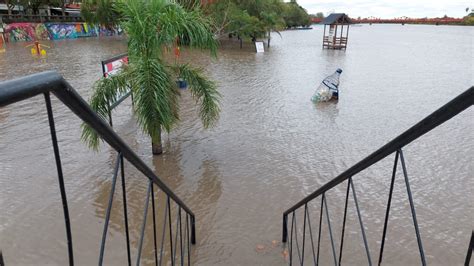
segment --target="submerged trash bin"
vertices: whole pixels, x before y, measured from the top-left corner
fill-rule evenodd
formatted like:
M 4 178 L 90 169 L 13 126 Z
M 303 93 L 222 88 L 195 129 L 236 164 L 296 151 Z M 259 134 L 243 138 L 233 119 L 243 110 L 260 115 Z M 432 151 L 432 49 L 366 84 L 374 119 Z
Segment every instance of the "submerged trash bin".
M 337 99 L 338 97 L 338 90 L 340 74 L 342 73 L 342 69 L 337 69 L 335 73 L 329 76 L 324 79 L 316 90 L 311 99 L 314 102 L 321 102 L 328 101 L 332 99 Z
M 184 79 L 180 78 L 177 81 L 178 88 L 182 89 L 186 89 L 187 87 L 187 83 Z

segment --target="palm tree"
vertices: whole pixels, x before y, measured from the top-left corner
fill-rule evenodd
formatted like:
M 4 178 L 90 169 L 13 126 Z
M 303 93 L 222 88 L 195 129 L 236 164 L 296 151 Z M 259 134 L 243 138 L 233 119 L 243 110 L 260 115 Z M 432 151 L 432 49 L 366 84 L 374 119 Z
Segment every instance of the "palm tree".
M 161 135 L 162 130 L 169 132 L 179 119 L 179 99 L 180 93 L 176 84 L 178 77 L 187 81 L 190 91 L 200 108 L 200 117 L 205 128 L 213 126 L 219 117 L 219 95 L 215 83 L 206 77 L 201 69 L 195 68 L 188 64 L 169 63 L 163 59 L 164 53 L 176 44 L 176 39 L 190 47 L 209 50 L 214 57 L 217 50 L 217 42 L 212 34 L 210 21 L 202 15 L 199 9 L 186 10 L 174 1 L 164 0 L 120 0 L 113 5 L 120 16 L 119 23 L 128 36 L 128 46 L 129 64 L 117 75 L 101 79 L 95 83 L 90 102 L 91 107 L 105 120 L 109 110 L 109 105 L 130 88 L 134 97 L 134 107 L 138 122 L 142 129 L 151 137 L 153 154 L 162 154 Z M 100 142 L 95 131 L 85 124 L 83 126 L 82 139 L 88 143 L 90 147 L 97 149 Z

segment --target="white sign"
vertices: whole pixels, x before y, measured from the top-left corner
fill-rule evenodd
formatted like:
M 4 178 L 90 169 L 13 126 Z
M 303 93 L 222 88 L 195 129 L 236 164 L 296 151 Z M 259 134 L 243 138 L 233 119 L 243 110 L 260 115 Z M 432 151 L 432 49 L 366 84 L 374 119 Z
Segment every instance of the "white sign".
M 117 73 L 121 70 L 122 66 L 128 64 L 128 57 L 129 56 L 125 55 L 112 61 L 105 62 L 101 63 L 103 64 L 103 71 L 104 77 L 109 77 L 107 76 L 113 75 Z
M 255 42 L 256 52 L 259 53 L 264 52 L 264 43 L 262 42 Z

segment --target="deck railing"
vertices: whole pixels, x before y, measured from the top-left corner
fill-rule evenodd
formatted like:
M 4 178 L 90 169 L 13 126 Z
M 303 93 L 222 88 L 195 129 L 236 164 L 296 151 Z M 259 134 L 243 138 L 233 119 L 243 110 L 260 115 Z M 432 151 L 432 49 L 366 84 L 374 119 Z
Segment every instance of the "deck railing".
M 84 122 L 90 125 L 106 143 L 110 145 L 117 153 L 103 231 L 99 255 L 98 264 L 102 265 L 104 256 L 106 239 L 117 179 L 120 171 L 122 193 L 123 197 L 124 224 L 126 240 L 127 264 L 132 265 L 128 222 L 124 162 L 127 161 L 145 176 L 148 181 L 148 188 L 144 205 L 144 212 L 136 259 L 136 265 L 140 264 L 147 215 L 151 197 L 153 221 L 154 257 L 156 265 L 169 264 L 191 265 L 191 244 L 196 244 L 195 217 L 193 213 L 175 193 L 154 173 L 111 128 L 103 119 L 98 116 L 80 96 L 60 75 L 53 71 L 49 71 L 13 80 L 0 83 L 0 108 L 42 94 L 44 95 L 56 165 L 65 223 L 68 251 L 69 265 L 74 265 L 73 239 L 71 233 L 71 227 L 73 223 L 70 218 L 58 142 L 55 127 L 54 117 L 50 98 L 51 94 L 55 96 Z M 156 187 L 164 193 L 165 202 L 159 206 L 164 209 L 163 214 L 163 225 L 161 229 L 161 244 L 157 240 L 157 229 L 155 195 Z M 6 263 L 8 263 L 8 254 L 4 254 Z
M 324 185 L 294 205 L 283 213 L 283 229 L 282 242 L 288 242 L 288 216 L 291 215 L 290 239 L 289 248 L 289 264 L 292 265 L 294 257 L 294 247 L 298 257 L 298 264 L 304 265 L 305 253 L 306 231 L 308 227 L 311 246 L 312 257 L 314 265 L 318 265 L 320 252 L 322 216 L 324 211 L 327 220 L 329 236 L 331 242 L 332 258 L 334 265 L 341 265 L 344 243 L 344 234 L 347 215 L 348 198 L 351 191 L 354 200 L 368 265 L 373 265 L 368 244 L 355 189 L 353 177 L 359 173 L 390 155 L 395 154 L 394 162 L 385 215 L 384 224 L 378 259 L 378 266 L 382 263 L 386 235 L 398 162 L 400 161 L 411 211 L 421 264 L 426 266 L 426 262 L 412 194 L 410 187 L 407 169 L 402 149 L 408 144 L 470 107 L 474 104 L 474 87 L 471 87 L 448 103 L 385 145 L 370 155 Z M 342 229 L 339 252 L 336 249 L 329 214 L 327 200 L 325 193 L 339 185 L 347 181 Z M 321 197 L 318 238 L 316 246 L 314 242 L 313 233 L 309 212 L 308 203 Z M 297 226 L 295 211 L 304 207 L 303 230 L 302 245 L 298 242 L 296 230 Z M 465 261 L 466 265 L 469 265 L 473 247 L 473 232 Z

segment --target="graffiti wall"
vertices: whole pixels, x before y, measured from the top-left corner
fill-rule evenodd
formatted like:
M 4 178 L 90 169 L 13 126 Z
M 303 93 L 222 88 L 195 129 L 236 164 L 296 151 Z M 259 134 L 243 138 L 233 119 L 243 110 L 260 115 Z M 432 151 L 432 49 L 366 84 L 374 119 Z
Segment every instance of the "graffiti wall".
M 87 37 L 108 36 L 117 35 L 122 33 L 121 29 L 109 28 L 101 26 L 90 25 L 86 23 L 12 23 L 5 26 L 5 38 L 9 41 L 24 41 L 47 40 L 51 40 L 72 39 L 82 37 Z

